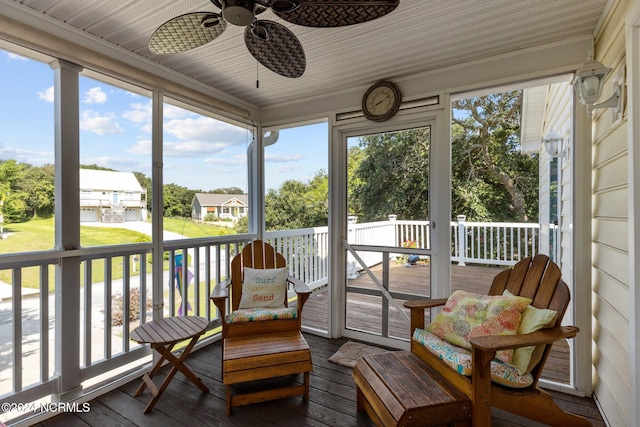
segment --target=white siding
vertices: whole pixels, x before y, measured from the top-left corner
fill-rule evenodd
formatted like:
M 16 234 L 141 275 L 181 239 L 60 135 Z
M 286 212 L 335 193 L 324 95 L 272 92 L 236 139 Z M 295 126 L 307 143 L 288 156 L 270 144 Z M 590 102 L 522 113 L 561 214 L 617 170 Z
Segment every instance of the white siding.
M 610 426 L 632 426 L 631 415 L 637 402 L 632 402 L 632 381 L 630 353 L 630 311 L 636 309 L 630 305 L 631 297 L 629 289 L 629 219 L 628 210 L 629 184 L 628 180 L 627 119 L 624 115 L 616 116 L 612 109 L 594 111 L 592 157 L 592 240 L 593 341 L 593 360 L 594 394 Z M 606 100 L 612 91 L 612 80 L 624 70 L 625 57 L 624 18 L 632 0 L 614 2 L 600 32 L 596 36 L 596 59 L 613 69 L 601 100 Z
M 558 200 L 558 224 L 560 228 L 560 234 L 558 244 L 559 248 L 556 261 L 561 268 L 564 280 L 573 290 L 573 253 L 572 249 L 573 239 L 572 233 L 573 225 L 573 197 L 572 184 L 573 176 L 571 156 L 574 143 L 572 132 L 573 126 L 571 118 L 573 108 L 572 101 L 572 88 L 569 82 L 549 85 L 543 132 L 543 136 L 553 131 L 563 139 L 563 146 L 564 156 L 558 159 L 558 175 L 559 179 Z M 550 215 L 548 202 L 549 194 L 549 157 L 545 150 L 542 146 L 541 151 L 541 163 L 540 198 L 541 222 L 546 230 Z M 567 322 L 573 324 L 569 309 Z

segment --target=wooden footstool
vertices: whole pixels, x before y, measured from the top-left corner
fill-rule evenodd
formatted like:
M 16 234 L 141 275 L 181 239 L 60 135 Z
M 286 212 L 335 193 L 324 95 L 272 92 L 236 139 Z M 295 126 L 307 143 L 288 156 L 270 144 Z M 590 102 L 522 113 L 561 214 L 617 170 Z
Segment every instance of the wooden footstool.
M 312 362 L 310 349 L 300 331 L 289 332 L 267 334 L 259 336 L 225 338 L 223 345 L 223 382 L 226 386 L 227 415 L 231 415 L 231 407 L 272 400 L 298 395 L 302 395 L 305 401 L 309 401 L 309 373 L 312 369 Z M 232 395 L 231 386 L 238 383 L 295 374 L 304 373 L 304 380 L 303 384 L 241 394 Z
M 471 425 L 471 402 L 460 392 L 445 381 L 431 368 L 411 352 L 405 351 L 394 351 L 364 356 L 359 359 L 352 374 L 357 386 L 357 411 L 365 410 L 377 425 L 386 426 L 438 426 L 444 424 Z

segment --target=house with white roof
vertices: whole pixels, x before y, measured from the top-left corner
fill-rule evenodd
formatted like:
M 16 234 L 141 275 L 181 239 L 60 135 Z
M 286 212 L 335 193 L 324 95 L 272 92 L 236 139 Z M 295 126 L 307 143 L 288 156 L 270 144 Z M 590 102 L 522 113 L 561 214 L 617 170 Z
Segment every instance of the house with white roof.
M 207 215 L 211 215 L 215 220 L 224 219 L 235 221 L 243 217 L 247 216 L 248 210 L 248 199 L 246 194 L 224 194 L 196 193 L 192 202 L 192 219 L 205 220 Z
M 112 222 L 141 221 L 146 220 L 147 215 L 146 192 L 142 187 L 133 173 L 100 170 L 80 169 L 80 222 Z

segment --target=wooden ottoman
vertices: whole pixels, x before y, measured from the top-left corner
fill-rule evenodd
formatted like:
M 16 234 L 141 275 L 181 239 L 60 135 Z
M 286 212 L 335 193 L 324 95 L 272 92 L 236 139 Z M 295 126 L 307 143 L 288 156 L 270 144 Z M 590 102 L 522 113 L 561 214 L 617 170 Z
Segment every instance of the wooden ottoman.
M 259 336 L 225 338 L 223 346 L 223 383 L 227 389 L 227 415 L 229 415 L 232 407 L 288 397 L 298 395 L 302 395 L 305 401 L 309 401 L 309 372 L 313 369 L 310 349 L 300 331 L 267 334 Z M 260 391 L 232 395 L 231 388 L 233 384 L 294 374 L 304 373 L 304 384 L 295 385 Z
M 444 380 L 431 368 L 410 351 L 394 351 L 364 356 L 359 359 L 352 374 L 357 386 L 357 411 L 365 410 L 376 424 L 382 426 L 437 426 L 445 424 L 453 424 L 459 426 L 471 426 L 471 402 L 460 392 Z

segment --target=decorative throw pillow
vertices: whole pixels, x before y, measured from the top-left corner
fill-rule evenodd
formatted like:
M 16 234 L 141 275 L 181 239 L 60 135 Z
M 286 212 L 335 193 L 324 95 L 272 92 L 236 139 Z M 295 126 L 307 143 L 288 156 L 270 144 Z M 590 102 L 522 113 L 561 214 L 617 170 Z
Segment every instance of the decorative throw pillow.
M 284 299 L 286 295 L 286 279 L 288 272 L 286 267 L 271 269 L 257 269 L 246 267 L 245 266 L 241 300 L 238 308 L 242 309 L 260 307 L 266 307 L 279 308 L 284 307 Z
M 518 330 L 518 334 L 527 334 L 545 328 L 552 327 L 555 323 L 557 315 L 557 311 L 537 308 L 530 305 L 524 310 L 521 323 Z M 538 354 L 537 359 L 532 357 L 536 346 L 528 346 L 515 349 L 512 360 L 509 364 L 518 370 L 521 375 L 529 373 L 534 366 L 538 363 L 542 354 Z M 503 294 L 505 296 L 513 296 L 513 294 L 506 289 Z
M 489 335 L 515 335 L 521 322 L 522 313 L 531 302 L 528 298 L 513 296 L 491 296 L 461 291 L 456 291 L 450 297 L 442 310 L 426 329 L 444 340 L 467 349 L 471 349 L 470 338 Z M 513 349 L 498 351 L 496 355 L 498 359 L 508 363 L 512 361 Z

